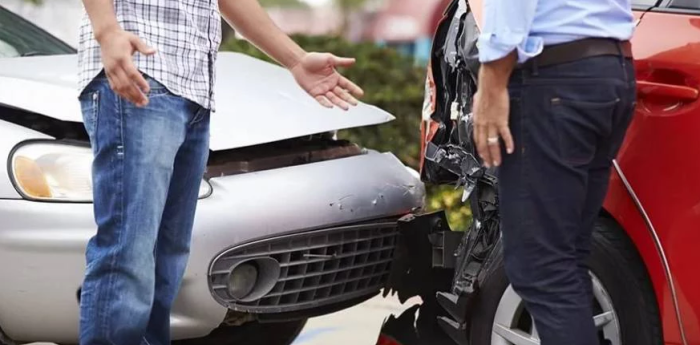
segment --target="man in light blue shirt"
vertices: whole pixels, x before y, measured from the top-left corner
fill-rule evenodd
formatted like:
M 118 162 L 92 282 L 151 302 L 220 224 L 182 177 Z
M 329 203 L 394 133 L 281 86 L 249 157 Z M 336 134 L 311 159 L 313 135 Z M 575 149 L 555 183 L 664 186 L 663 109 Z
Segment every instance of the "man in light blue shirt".
M 538 55 L 546 46 L 564 43 L 591 37 L 612 38 L 620 40 L 629 40 L 633 33 L 635 24 L 631 9 L 631 0 L 571 0 L 567 1 L 547 0 L 484 0 L 482 33 L 479 38 L 480 62 L 487 63 L 504 58 L 515 49 L 518 53 L 518 61 L 522 63 L 527 59 Z
M 474 99 L 474 136 L 478 152 L 486 166 L 499 166 L 499 194 L 506 272 L 513 287 L 523 300 L 534 319 L 542 345 L 600 345 L 593 319 L 591 280 L 586 262 L 591 250 L 592 229 L 606 194 L 611 165 L 623 141 L 636 104 L 635 75 L 629 41 L 636 27 L 629 0 L 484 0 L 482 31 L 478 44 L 482 65 L 479 75 L 479 90 Z

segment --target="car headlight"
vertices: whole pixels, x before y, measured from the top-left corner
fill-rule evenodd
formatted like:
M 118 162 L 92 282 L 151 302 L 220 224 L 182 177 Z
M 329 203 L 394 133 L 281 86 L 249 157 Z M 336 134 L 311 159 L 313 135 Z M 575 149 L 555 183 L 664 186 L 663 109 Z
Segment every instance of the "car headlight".
M 93 157 L 90 147 L 50 142 L 34 142 L 21 145 L 14 152 L 11 157 L 9 174 L 15 186 L 21 195 L 27 199 L 34 200 L 68 202 L 92 202 L 93 198 L 92 177 L 91 172 Z M 207 181 L 203 179 L 199 189 L 199 198 L 205 198 L 212 194 L 212 187 Z

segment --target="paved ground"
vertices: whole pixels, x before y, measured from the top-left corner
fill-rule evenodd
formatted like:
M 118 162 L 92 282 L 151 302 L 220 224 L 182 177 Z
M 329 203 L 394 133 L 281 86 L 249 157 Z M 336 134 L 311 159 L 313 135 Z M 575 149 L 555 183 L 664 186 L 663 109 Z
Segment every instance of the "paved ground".
M 385 319 L 392 314 L 398 315 L 405 310 L 420 301 L 409 301 L 403 306 L 394 298 L 384 298 L 380 296 L 368 301 L 361 305 L 344 311 L 310 320 L 305 329 L 293 345 L 375 345 L 378 337 L 379 331 Z M 33 345 L 53 345 L 45 343 L 34 343 Z
M 341 312 L 310 320 L 306 328 L 294 344 L 295 345 L 375 345 L 378 337 L 379 331 L 385 319 L 392 314 L 398 315 L 412 305 L 418 303 L 417 301 L 409 301 L 403 306 L 395 299 L 377 297 L 359 306 Z

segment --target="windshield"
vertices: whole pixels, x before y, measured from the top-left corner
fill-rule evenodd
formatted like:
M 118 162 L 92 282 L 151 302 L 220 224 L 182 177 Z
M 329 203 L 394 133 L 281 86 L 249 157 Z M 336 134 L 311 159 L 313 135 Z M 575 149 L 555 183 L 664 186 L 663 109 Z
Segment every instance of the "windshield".
M 0 58 L 27 56 L 46 55 L 74 54 L 75 50 L 60 40 L 34 25 L 0 6 Z

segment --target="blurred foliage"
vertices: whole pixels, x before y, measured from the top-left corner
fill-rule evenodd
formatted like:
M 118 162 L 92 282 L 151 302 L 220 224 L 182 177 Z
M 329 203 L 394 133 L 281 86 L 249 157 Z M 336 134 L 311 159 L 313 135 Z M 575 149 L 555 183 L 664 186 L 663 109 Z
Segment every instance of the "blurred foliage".
M 462 203 L 461 199 L 463 194 L 463 188 L 455 189 L 454 186 L 445 185 L 441 186 L 429 186 L 428 189 L 429 196 L 427 202 L 429 210 L 438 210 L 442 209 L 447 210 L 446 215 L 452 230 L 458 231 L 456 230 L 462 231 L 466 230 L 472 218 L 472 214 L 467 202 Z
M 335 0 L 336 5 L 340 8 L 342 9 L 351 10 L 356 10 L 361 8 L 366 2 L 367 4 L 367 0 Z
M 308 51 L 330 52 L 340 56 L 355 57 L 358 61 L 353 67 L 340 71 L 364 89 L 365 95 L 362 100 L 383 109 L 396 116 L 396 120 L 383 125 L 346 130 L 339 133 L 340 137 L 382 152 L 391 151 L 408 166 L 418 169 L 420 152 L 420 122 L 424 91 L 425 75 L 425 68 L 416 65 L 413 59 L 402 55 L 390 48 L 383 48 L 369 42 L 361 43 L 351 43 L 338 37 L 297 35 L 292 38 Z M 430 210 L 446 209 L 453 229 L 464 229 L 470 220 L 471 214 L 467 206 L 461 203 L 461 190 L 456 190 L 451 186 L 428 186 L 429 197 L 427 201 Z M 271 62 L 271 60 L 256 48 L 244 40 L 230 39 L 222 45 L 222 50 L 241 52 Z

